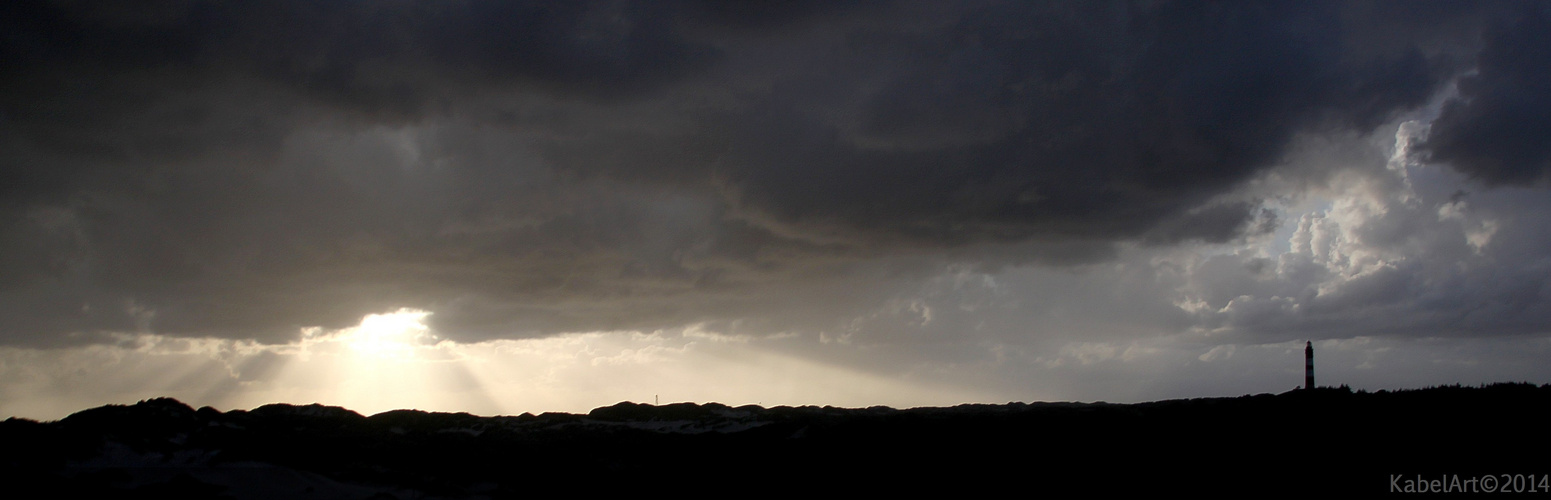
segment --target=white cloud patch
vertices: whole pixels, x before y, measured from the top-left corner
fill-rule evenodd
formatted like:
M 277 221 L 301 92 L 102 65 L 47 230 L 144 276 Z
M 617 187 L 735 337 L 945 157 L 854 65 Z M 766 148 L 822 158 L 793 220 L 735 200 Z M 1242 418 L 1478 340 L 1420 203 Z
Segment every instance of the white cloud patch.
M 1255 342 L 1307 338 L 1346 338 L 1362 335 L 1445 335 L 1484 336 L 1542 332 L 1551 312 L 1545 291 L 1551 274 L 1545 254 L 1519 246 L 1550 243 L 1551 199 L 1529 199 L 1521 188 L 1485 188 L 1450 170 L 1409 157 L 1407 144 L 1428 129 L 1412 120 L 1388 129 L 1394 131 L 1394 153 L 1385 163 L 1365 168 L 1360 164 L 1332 172 L 1329 184 L 1317 190 L 1287 193 L 1287 207 L 1311 207 L 1295 217 L 1284 251 L 1278 252 L 1279 241 L 1260 240 L 1229 254 L 1187 257 L 1188 281 L 1174 302 L 1197 321 L 1195 328 L 1204 332 L 1231 333 L 1238 339 Z M 1491 316 L 1479 314 L 1487 309 L 1499 313 Z
M 1211 362 L 1220 359 L 1226 359 L 1231 357 L 1237 347 L 1232 345 L 1215 346 L 1197 358 L 1204 362 Z

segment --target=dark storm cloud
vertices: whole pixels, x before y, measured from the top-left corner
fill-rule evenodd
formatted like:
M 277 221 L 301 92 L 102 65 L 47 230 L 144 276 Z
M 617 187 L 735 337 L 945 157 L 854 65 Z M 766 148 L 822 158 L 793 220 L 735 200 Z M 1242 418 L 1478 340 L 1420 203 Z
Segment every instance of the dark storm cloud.
M 920 14 L 936 21 L 896 28 L 894 23 L 851 28 L 831 44 L 808 48 L 807 71 L 773 76 L 769 93 L 749 97 L 745 108 L 721 117 L 726 127 L 693 131 L 696 148 L 714 148 L 712 172 L 728 177 L 743 204 L 783 221 L 843 227 L 852 234 L 936 243 L 1053 236 L 1119 239 L 1134 237 L 1177 213 L 1197 209 L 1215 194 L 1269 165 L 1293 133 L 1311 127 L 1370 127 L 1427 98 L 1439 82 L 1438 70 L 1416 48 L 1358 58 L 1344 51 L 1343 26 L 1333 5 L 1237 6 L 1170 3 L 1145 8 L 1115 4 L 999 4 Z M 626 170 L 631 167 L 576 151 L 568 162 Z M 647 148 L 639 157 L 654 158 L 662 154 Z M 616 175 L 653 175 L 650 169 Z
M 1339 4 L 1081 3 L 889 4 L 660 2 L 166 2 L 130 9 L 113 3 L 21 1 L 0 6 L 0 232 L 5 342 L 62 343 L 65 334 L 120 330 L 284 340 L 303 325 L 346 326 L 365 314 L 405 307 L 430 308 L 435 327 L 460 340 L 596 329 L 657 328 L 706 321 L 758 325 L 763 331 L 822 330 L 890 300 L 890 289 L 932 274 L 946 259 L 1073 264 L 1111 259 L 1115 243 L 1221 242 L 1266 231 L 1276 224 L 1257 204 L 1218 197 L 1274 164 L 1296 133 L 1368 129 L 1425 102 L 1462 63 L 1442 28 L 1410 41 L 1381 12 Z M 1479 78 L 1495 80 L 1503 70 L 1486 58 Z M 955 255 L 978 245 L 1020 250 Z M 875 260 L 905 253 L 897 266 Z
M 298 102 L 254 103 L 268 86 L 294 92 L 311 103 L 331 106 L 324 113 L 358 114 L 368 120 L 411 121 L 485 85 L 537 86 L 556 93 L 595 97 L 628 95 L 655 87 L 716 58 L 714 49 L 674 34 L 670 12 L 640 4 L 540 4 L 517 2 L 239 2 L 165 1 L 131 8 L 105 2 L 21 2 L 7 2 L 3 18 L 5 41 L 0 50 L 7 101 L 5 122 L 33 139 L 32 146 L 125 156 L 125 143 L 162 157 L 204 153 L 230 154 L 232 143 L 254 142 L 277 123 L 256 110 L 222 108 L 222 101 L 237 101 L 272 112 L 295 112 Z M 147 126 L 173 130 L 138 131 L 151 137 L 136 137 L 130 133 Z
M 1462 79 L 1459 84 L 1459 99 L 1450 103 L 1433 127 L 1425 146 L 1434 159 L 1452 164 L 1457 169 L 1491 184 L 1525 184 L 1543 180 L 1551 170 L 1551 104 L 1551 8 L 1541 3 L 1525 2 L 1494 18 L 1484 36 L 1485 40 L 1473 74 Z
M 428 91 L 437 75 L 467 81 L 530 80 L 568 91 L 613 93 L 646 88 L 705 63 L 716 55 L 710 47 L 675 34 L 675 8 L 629 3 L 455 2 L 305 2 L 269 1 L 237 3 L 169 0 L 131 8 L 100 2 L 15 2 L 8 5 L 6 64 L 16 70 L 92 64 L 114 70 L 185 68 L 202 72 L 247 71 L 313 92 L 315 96 L 368 107 L 413 104 Z

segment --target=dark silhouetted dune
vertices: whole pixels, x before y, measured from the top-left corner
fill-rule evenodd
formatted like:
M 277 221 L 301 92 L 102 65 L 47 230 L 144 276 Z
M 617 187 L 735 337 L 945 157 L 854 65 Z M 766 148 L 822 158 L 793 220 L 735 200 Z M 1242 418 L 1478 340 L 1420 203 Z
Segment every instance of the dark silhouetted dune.
M 553 413 L 490 417 L 399 409 L 367 417 L 337 406 L 273 404 L 248 411 L 197 410 L 168 398 L 84 410 L 54 423 L 11 418 L 0 425 L 8 481 L 37 490 L 77 495 L 158 498 L 512 498 L 554 490 L 582 494 L 660 490 L 712 495 L 765 491 L 888 494 L 922 491 L 1017 494 L 1182 492 L 1203 495 L 1255 495 L 1305 491 L 1386 494 L 1397 476 L 1404 480 L 1550 473 L 1539 453 L 1551 439 L 1540 428 L 1551 419 L 1551 386 L 1502 384 L 1371 393 L 1337 389 L 1129 404 L 1085 403 L 1017 403 L 916 409 L 740 406 L 680 403 L 658 406 L 624 402 L 579 415 Z

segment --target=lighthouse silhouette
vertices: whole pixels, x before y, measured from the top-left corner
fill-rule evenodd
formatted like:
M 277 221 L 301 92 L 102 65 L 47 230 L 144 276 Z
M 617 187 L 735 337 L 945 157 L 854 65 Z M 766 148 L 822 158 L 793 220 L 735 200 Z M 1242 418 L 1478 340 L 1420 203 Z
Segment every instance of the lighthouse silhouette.
M 1308 341 L 1306 344 L 1305 355 L 1306 362 L 1305 383 L 1305 389 L 1313 389 L 1315 386 L 1314 371 L 1314 358 L 1312 346 L 1312 342 Z

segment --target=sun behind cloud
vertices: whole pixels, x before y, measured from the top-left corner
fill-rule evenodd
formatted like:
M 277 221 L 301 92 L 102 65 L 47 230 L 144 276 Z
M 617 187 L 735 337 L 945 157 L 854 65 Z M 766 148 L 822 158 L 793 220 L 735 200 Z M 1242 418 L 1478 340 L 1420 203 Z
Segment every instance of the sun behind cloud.
M 305 329 L 285 374 L 277 379 L 279 383 L 302 389 L 303 393 L 368 413 L 404 408 L 456 408 L 469 402 L 463 400 L 470 394 L 482 394 L 482 389 L 467 376 L 463 357 L 455 351 L 453 343 L 439 339 L 424 322 L 432 311 L 404 308 L 395 311 L 364 316 L 357 326 L 331 331 L 318 328 Z
M 346 345 L 359 356 L 366 358 L 406 359 L 415 356 L 417 346 L 434 345 L 438 338 L 430 332 L 425 320 L 432 312 L 416 309 L 404 308 L 393 312 L 380 314 L 371 314 L 364 317 L 358 326 L 340 331 L 334 338 Z

